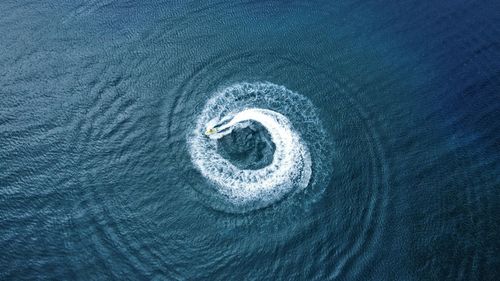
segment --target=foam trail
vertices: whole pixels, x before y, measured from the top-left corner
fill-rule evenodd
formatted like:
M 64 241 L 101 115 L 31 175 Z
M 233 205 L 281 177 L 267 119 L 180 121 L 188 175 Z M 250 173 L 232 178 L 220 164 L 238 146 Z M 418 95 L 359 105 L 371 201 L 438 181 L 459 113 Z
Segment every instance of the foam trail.
M 320 166 L 314 165 L 308 145 L 292 122 L 286 115 L 290 114 L 296 124 L 308 126 L 305 128 L 297 127 L 315 141 L 321 142 L 322 130 L 318 120 L 311 103 L 301 96 L 282 87 L 269 83 L 241 83 L 227 88 L 208 101 L 198 119 L 196 127 L 188 139 L 189 148 L 192 161 L 201 174 L 211 182 L 233 205 L 243 205 L 254 202 L 259 202 L 258 206 L 263 206 L 274 202 L 293 190 L 302 190 L 310 184 L 314 168 Z M 241 169 L 217 153 L 217 140 L 226 135 L 234 133 L 234 129 L 247 126 L 252 122 L 260 123 L 269 134 L 272 142 L 276 145 L 271 163 L 261 169 Z M 216 132 L 207 137 L 204 132 L 213 128 L 217 128 Z M 318 128 L 310 129 L 311 122 L 318 122 Z M 319 155 L 320 151 L 315 149 L 314 154 Z M 316 149 L 322 144 L 315 144 Z M 317 169 L 316 173 L 321 171 Z
M 223 186 L 229 186 L 237 188 L 233 193 L 233 196 L 248 200 L 260 195 L 264 192 L 272 192 L 273 189 L 285 184 L 290 181 L 299 176 L 299 167 L 311 162 L 308 160 L 309 156 L 306 147 L 302 145 L 301 141 L 298 135 L 292 130 L 290 122 L 286 117 L 279 113 L 270 110 L 257 108 L 250 108 L 235 114 L 231 121 L 218 128 L 223 133 L 217 133 L 210 136 L 214 139 L 218 139 L 225 135 L 232 133 L 232 128 L 239 123 L 246 121 L 255 121 L 260 123 L 269 133 L 276 147 L 274 154 L 272 163 L 263 169 L 255 170 L 241 170 L 225 159 L 220 159 L 216 155 L 212 155 L 215 164 L 207 166 L 201 165 L 203 174 L 216 183 Z M 225 165 L 224 172 L 221 173 L 217 164 L 221 164 Z M 307 183 L 310 179 L 306 178 L 302 182 Z M 209 122 L 208 128 L 215 122 Z M 301 167 L 309 171 L 310 167 Z M 304 174 L 310 176 L 310 173 Z

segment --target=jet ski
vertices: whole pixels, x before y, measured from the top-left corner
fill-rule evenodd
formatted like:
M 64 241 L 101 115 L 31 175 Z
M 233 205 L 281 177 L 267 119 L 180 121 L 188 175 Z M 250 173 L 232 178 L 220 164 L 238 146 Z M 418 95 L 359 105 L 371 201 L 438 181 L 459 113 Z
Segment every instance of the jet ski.
M 210 128 L 205 131 L 205 135 L 209 136 L 214 134 L 217 133 L 217 129 L 214 127 L 212 128 Z
M 205 132 L 205 135 L 210 137 L 211 136 L 217 138 L 222 137 L 226 133 L 231 131 L 231 127 L 234 125 L 229 122 L 232 120 L 232 116 L 226 116 L 220 121 L 210 121 Z M 217 134 L 221 134 L 219 137 L 213 136 Z

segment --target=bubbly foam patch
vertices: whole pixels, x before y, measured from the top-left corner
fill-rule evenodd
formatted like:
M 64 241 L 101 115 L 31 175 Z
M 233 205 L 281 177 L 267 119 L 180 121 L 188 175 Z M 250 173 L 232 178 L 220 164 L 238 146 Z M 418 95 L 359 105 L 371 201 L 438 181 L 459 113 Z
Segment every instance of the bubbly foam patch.
M 299 191 L 315 183 L 311 180 L 313 173 L 317 176 L 322 174 L 322 166 L 314 161 L 322 161 L 321 151 L 326 138 L 312 103 L 304 97 L 285 88 L 271 83 L 239 83 L 226 88 L 216 93 L 206 104 L 199 116 L 194 131 L 188 137 L 189 150 L 192 161 L 201 174 L 233 205 L 247 205 L 251 204 L 257 208 L 265 206 L 280 199 L 285 195 L 293 191 Z M 217 140 L 229 134 L 233 134 L 236 128 L 244 128 L 251 122 L 257 122 L 268 132 L 275 147 L 271 163 L 259 169 L 242 169 L 220 155 L 217 149 Z

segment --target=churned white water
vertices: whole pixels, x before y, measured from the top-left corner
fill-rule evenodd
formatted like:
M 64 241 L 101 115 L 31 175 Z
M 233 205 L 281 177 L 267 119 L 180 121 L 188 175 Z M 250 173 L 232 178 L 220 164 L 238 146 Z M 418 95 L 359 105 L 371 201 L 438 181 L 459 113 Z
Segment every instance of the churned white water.
M 260 83 L 239 83 L 226 88 L 216 93 L 206 104 L 199 116 L 194 131 L 188 137 L 189 150 L 193 164 L 206 179 L 216 187 L 219 192 L 235 205 L 248 203 L 253 201 L 262 203 L 258 206 L 267 205 L 281 198 L 289 192 L 302 190 L 312 184 L 312 174 L 319 175 L 326 172 L 320 164 L 323 160 L 321 151 L 328 141 L 312 103 L 304 97 L 285 88 L 268 82 Z M 218 140 L 226 135 L 235 133 L 234 129 L 248 126 L 249 122 L 257 122 L 268 132 L 275 147 L 271 162 L 266 166 L 259 169 L 242 169 L 220 155 L 217 150 Z M 205 131 L 217 127 L 217 132 L 206 136 Z

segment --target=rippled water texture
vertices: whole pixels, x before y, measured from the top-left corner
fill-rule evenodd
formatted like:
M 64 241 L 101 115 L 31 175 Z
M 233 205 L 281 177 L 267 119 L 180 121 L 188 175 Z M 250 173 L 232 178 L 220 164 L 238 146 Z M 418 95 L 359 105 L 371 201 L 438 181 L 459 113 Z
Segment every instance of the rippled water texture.
M 79 1 L 5 1 L 0 1 L 0 241 L 0 280 L 498 280 L 500 276 L 500 75 L 500 5 L 498 1 L 326 1 L 322 2 L 286 1 L 169 2 Z M 206 136 L 205 132 L 213 127 L 221 130 Z

